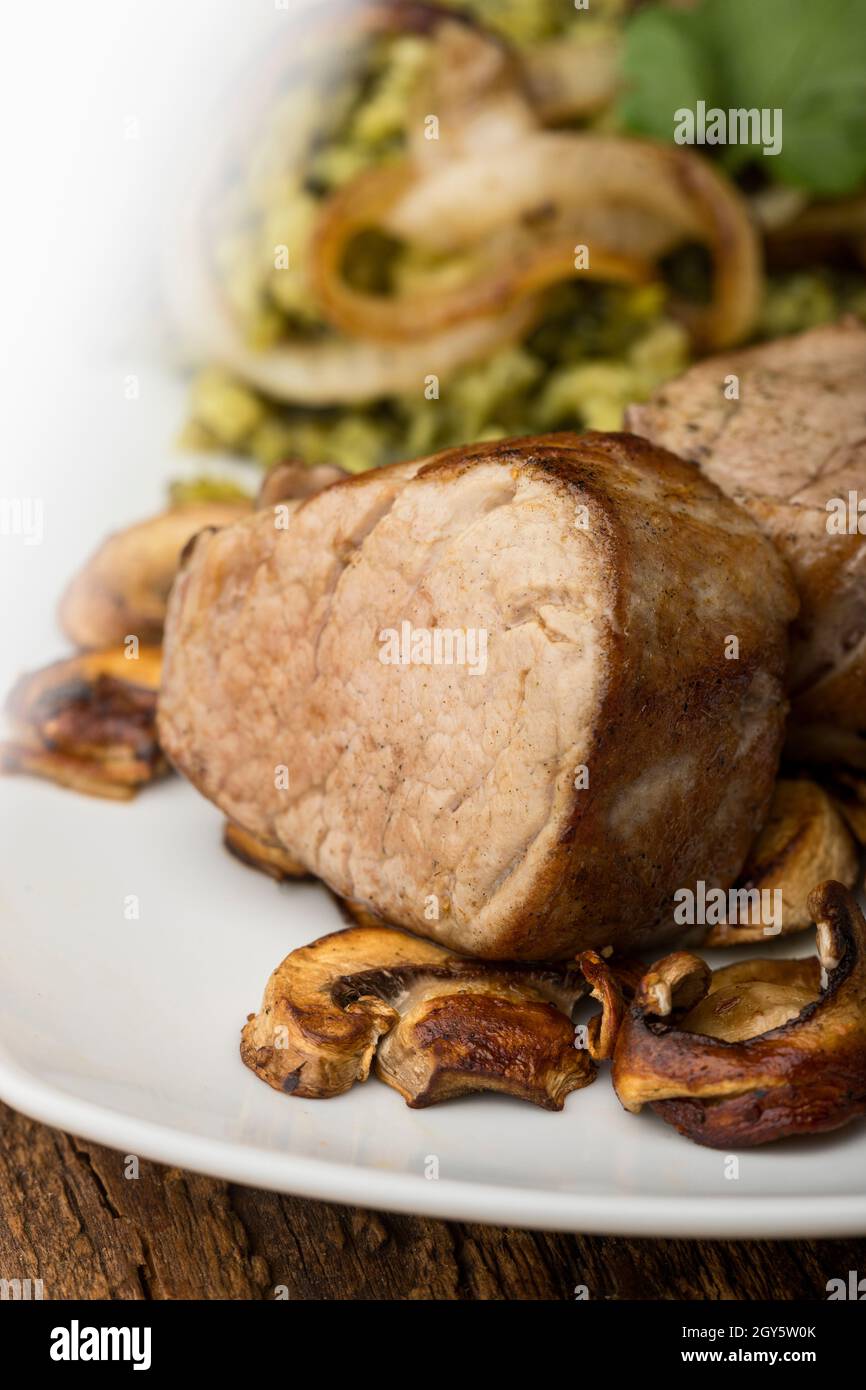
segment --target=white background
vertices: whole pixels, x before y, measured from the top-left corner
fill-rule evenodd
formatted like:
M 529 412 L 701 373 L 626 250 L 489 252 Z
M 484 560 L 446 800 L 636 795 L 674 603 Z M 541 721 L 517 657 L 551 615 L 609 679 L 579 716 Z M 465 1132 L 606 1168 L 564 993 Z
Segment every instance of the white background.
M 224 116 L 232 78 L 258 46 L 279 41 L 293 15 L 268 0 L 22 0 L 5 2 L 0 17 L 0 497 L 42 499 L 45 540 L 28 546 L 20 536 L 0 536 L 0 688 L 5 690 L 16 673 L 64 653 L 66 646 L 54 619 L 57 596 L 65 580 L 106 531 L 160 509 L 166 478 L 190 466 L 172 445 L 184 412 L 184 383 L 172 360 L 159 303 L 159 258 L 196 151 Z M 141 382 L 138 400 L 125 399 L 125 383 L 130 372 Z

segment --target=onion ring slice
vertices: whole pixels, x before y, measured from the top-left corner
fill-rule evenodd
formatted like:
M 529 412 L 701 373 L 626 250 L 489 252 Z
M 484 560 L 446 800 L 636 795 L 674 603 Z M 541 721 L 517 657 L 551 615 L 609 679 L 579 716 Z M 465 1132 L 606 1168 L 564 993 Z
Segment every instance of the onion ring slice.
M 355 233 L 380 221 L 419 176 L 404 163 L 366 172 L 330 200 L 313 239 L 312 280 L 319 305 L 332 323 L 345 332 L 377 340 L 405 340 L 425 337 L 463 321 L 498 312 L 548 285 L 577 274 L 597 279 L 637 283 L 650 279 L 652 267 L 643 260 L 603 248 L 593 248 L 587 268 L 576 267 L 574 236 L 561 234 L 549 242 L 538 238 L 510 251 L 484 275 L 448 290 L 384 296 L 355 291 L 342 277 L 341 270 L 347 248 Z
M 687 240 L 701 241 L 710 249 L 715 266 L 712 304 L 691 316 L 690 328 L 701 346 L 720 348 L 742 340 L 753 326 L 760 306 L 762 281 L 760 241 L 745 202 L 731 182 L 699 154 L 649 141 L 606 135 L 540 131 L 511 147 L 454 162 L 413 183 L 382 221 L 384 230 L 413 244 L 438 252 L 455 251 L 483 241 L 504 226 L 526 225 L 542 211 L 570 214 L 575 243 L 586 243 L 592 256 L 614 255 L 651 259 Z M 582 221 L 593 235 L 581 235 Z

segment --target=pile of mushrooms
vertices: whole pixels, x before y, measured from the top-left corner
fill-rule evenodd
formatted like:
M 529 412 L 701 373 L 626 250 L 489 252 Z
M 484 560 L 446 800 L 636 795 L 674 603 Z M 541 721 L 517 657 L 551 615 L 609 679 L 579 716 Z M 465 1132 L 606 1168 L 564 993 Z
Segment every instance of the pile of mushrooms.
M 227 525 L 247 509 L 222 502 L 179 506 L 108 537 L 71 581 L 60 603 L 60 623 L 79 653 L 21 677 L 11 693 L 6 706 L 15 737 L 0 745 L 0 772 L 37 775 L 89 795 L 124 800 L 169 771 L 156 737 L 156 703 L 162 664 L 161 639 L 167 599 L 185 544 L 203 528 Z
M 415 1108 L 478 1091 L 496 1091 L 559 1111 L 567 1095 L 593 1082 L 600 1062 L 611 1058 L 613 1085 L 624 1109 L 636 1114 L 646 1103 L 679 1132 L 704 1145 L 728 1149 L 832 1130 L 866 1114 L 866 923 L 850 891 L 828 880 L 811 891 L 808 908 L 817 925 L 817 957 L 792 960 L 748 960 L 713 971 L 700 957 L 673 952 L 650 968 L 587 950 L 571 966 L 497 963 L 468 960 L 397 930 L 372 923 L 336 932 L 289 954 L 268 980 L 260 1012 L 250 1015 L 242 1032 L 241 1058 L 262 1080 L 287 1095 L 318 1099 L 339 1096 L 374 1072 Z M 582 1032 L 570 1022 L 575 1006 L 588 991 L 602 1006 Z
M 169 769 L 156 740 L 156 704 L 161 672 L 161 642 L 168 596 L 186 546 L 199 532 L 228 525 L 249 513 L 250 503 L 213 501 L 181 504 L 108 536 L 69 583 L 59 605 L 60 624 L 79 653 L 20 677 L 5 706 L 14 730 L 14 739 L 0 744 L 0 772 L 36 775 L 86 794 L 114 799 L 129 799 L 143 786 L 165 775 Z M 266 474 L 255 505 L 268 507 L 305 498 L 347 475 L 334 465 L 310 468 L 289 459 Z M 306 871 L 277 848 L 252 840 L 240 827 L 226 826 L 224 844 L 238 858 L 278 878 L 305 876 Z

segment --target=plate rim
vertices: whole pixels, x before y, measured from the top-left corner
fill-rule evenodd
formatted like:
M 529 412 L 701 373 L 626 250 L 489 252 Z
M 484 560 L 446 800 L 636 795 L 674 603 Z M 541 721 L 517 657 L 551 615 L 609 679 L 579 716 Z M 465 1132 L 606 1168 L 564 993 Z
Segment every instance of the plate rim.
M 427 1180 L 423 1177 L 304 1156 L 193 1134 L 83 1099 L 32 1074 L 0 1044 L 0 1099 L 30 1118 L 120 1151 L 230 1182 L 312 1199 L 437 1219 L 563 1232 L 661 1238 L 722 1239 L 813 1239 L 866 1235 L 866 1195 L 812 1195 L 807 1205 L 802 1195 L 699 1197 L 628 1194 L 566 1193 L 450 1179 Z

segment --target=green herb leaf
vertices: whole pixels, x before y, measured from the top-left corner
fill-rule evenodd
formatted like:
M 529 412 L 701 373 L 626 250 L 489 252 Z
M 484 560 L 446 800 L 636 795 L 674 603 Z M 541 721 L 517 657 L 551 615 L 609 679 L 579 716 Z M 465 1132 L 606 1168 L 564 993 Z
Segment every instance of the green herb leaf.
M 659 7 L 641 10 L 626 28 L 624 68 L 627 89 L 620 104 L 620 117 L 629 128 L 672 141 L 675 109 L 705 101 L 708 107 L 782 110 L 782 151 L 764 158 L 760 145 L 745 148 L 770 177 L 823 196 L 842 196 L 855 190 L 866 178 L 866 0 L 705 0 L 686 13 Z M 743 163 L 743 146 L 726 150 L 727 163 Z
M 641 9 L 627 26 L 623 58 L 623 76 L 624 88 L 619 110 L 620 117 L 628 128 L 672 143 L 675 123 L 674 112 L 680 108 L 694 109 L 699 100 L 719 105 L 720 89 L 697 12 L 656 7 Z

